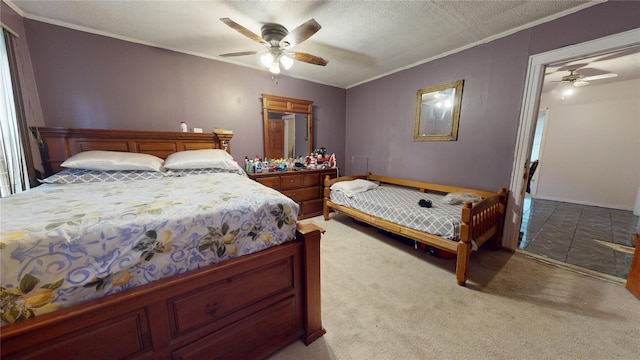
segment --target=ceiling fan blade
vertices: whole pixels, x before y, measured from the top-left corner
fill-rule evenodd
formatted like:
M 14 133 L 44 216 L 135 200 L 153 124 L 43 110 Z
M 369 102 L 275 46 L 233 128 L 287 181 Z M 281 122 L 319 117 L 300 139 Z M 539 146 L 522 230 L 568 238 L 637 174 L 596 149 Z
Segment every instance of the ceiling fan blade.
M 310 37 L 314 34 L 321 29 L 321 25 L 313 18 L 297 27 L 288 33 L 280 42 L 280 46 L 283 48 L 289 48 L 301 43 Z
M 237 31 L 246 37 L 258 43 L 260 43 L 270 48 L 270 44 L 264 40 L 259 36 L 241 25 L 228 18 L 220 18 L 221 21 L 233 29 Z
M 226 57 L 241 56 L 250 55 L 254 55 L 258 53 L 257 51 L 245 51 L 243 52 L 227 53 L 219 55 L 219 56 Z
M 327 65 L 328 61 L 320 57 L 305 53 L 297 52 L 292 52 L 287 54 L 287 55 L 291 56 L 296 60 L 316 65 L 325 66 Z
M 582 80 L 586 81 L 590 81 L 604 79 L 609 78 L 616 77 L 619 75 L 615 73 L 606 73 L 604 74 L 590 76 L 582 78 Z
M 589 65 L 588 63 L 575 63 L 571 64 L 568 64 L 561 66 L 556 70 L 559 71 L 564 72 L 568 71 L 571 72 L 575 72 L 582 68 Z

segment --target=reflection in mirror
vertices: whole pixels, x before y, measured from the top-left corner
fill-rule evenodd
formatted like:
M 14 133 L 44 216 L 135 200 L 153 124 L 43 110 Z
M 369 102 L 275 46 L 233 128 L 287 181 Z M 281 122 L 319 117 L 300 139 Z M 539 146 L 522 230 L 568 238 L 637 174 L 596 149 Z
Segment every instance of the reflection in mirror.
M 311 153 L 313 146 L 312 117 L 313 101 L 297 99 L 265 94 L 262 94 L 263 102 L 264 146 L 266 159 L 293 158 L 297 156 L 305 156 Z
M 307 128 L 307 115 L 303 114 L 282 113 L 269 111 L 268 114 L 269 119 L 268 132 L 270 148 L 266 156 L 268 159 L 291 158 L 298 156 L 306 156 L 309 146 Z
M 459 80 L 454 82 L 417 90 L 416 115 L 414 129 L 414 141 L 451 140 L 457 140 L 458 126 L 463 84 L 463 80 Z

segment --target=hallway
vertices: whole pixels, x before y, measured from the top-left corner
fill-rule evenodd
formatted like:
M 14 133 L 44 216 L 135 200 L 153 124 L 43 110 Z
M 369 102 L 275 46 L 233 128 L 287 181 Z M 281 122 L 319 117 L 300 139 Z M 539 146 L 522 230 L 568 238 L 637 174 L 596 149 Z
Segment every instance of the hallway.
M 626 279 L 628 274 L 633 255 L 629 250 L 633 246 L 631 234 L 635 234 L 639 216 L 634 216 L 631 211 L 613 209 L 547 200 L 535 199 L 527 197 L 524 204 L 521 231 L 521 238 L 517 247 L 529 253 L 621 278 Z

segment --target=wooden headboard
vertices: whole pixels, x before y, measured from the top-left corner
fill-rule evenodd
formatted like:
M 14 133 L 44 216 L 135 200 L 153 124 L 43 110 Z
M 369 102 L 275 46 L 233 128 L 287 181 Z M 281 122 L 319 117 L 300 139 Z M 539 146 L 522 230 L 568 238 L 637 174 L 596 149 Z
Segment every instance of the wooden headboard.
M 31 130 L 36 139 L 42 139 L 42 144 L 40 152 L 46 177 L 63 169 L 59 165 L 69 157 L 82 151 L 95 150 L 107 150 L 150 154 L 164 159 L 169 155 L 178 151 L 204 149 L 224 149 L 230 153 L 230 140 L 234 134 L 197 133 L 153 131 L 93 129 L 52 128 L 44 127 L 32 127 Z

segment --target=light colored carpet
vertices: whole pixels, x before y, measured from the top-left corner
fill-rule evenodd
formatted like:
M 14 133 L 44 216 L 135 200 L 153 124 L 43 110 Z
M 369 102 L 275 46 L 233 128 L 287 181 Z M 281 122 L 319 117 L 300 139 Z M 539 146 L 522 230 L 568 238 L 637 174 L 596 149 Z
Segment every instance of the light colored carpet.
M 320 217 L 310 219 L 326 230 L 321 242 L 322 260 L 322 306 L 323 324 L 328 333 L 308 347 L 298 340 L 272 356 L 271 360 L 383 359 L 640 359 L 640 301 L 624 288 L 622 283 L 598 278 L 533 259 L 523 254 L 481 249 L 472 256 L 467 287 L 457 286 L 455 279 L 455 260 L 440 259 L 379 234 L 376 229 L 356 224 L 344 215 L 334 213 L 327 223 Z

